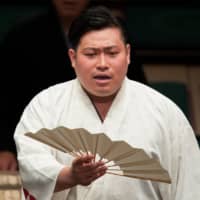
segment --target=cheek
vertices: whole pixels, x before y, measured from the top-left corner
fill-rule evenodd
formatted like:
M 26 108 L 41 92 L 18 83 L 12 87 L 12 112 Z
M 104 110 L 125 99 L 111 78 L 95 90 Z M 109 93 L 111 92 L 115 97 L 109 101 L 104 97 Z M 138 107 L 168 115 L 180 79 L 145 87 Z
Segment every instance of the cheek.
M 93 69 L 93 65 L 91 64 L 92 63 L 87 60 L 89 59 L 81 59 L 77 61 L 76 64 L 75 70 L 77 75 L 82 79 L 84 79 L 88 77 L 91 73 L 91 72 Z
M 91 60 L 92 59 L 88 59 L 84 57 L 80 57 L 82 58 L 78 59 L 76 65 L 78 69 L 79 67 L 79 70 L 84 71 L 89 71 L 93 69 L 94 67 L 95 69 L 95 59 Z
M 88 68 L 88 64 L 87 61 L 81 60 L 83 61 L 79 61 L 77 64 L 77 67 L 76 67 L 78 71 L 82 72 L 83 70 L 83 72 L 88 70 L 89 66 Z
M 123 58 L 118 58 L 120 59 L 115 60 L 115 66 L 114 64 L 115 72 L 116 70 L 119 76 L 124 76 L 122 75 L 126 74 L 128 68 L 128 64 L 127 59 L 126 60 L 123 56 Z

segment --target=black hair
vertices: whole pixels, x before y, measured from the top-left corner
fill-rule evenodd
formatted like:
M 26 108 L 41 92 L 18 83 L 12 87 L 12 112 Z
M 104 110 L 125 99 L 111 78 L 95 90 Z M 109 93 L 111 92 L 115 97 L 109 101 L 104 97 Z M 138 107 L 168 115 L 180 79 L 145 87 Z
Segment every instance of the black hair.
M 103 6 L 97 6 L 86 9 L 79 17 L 78 17 L 73 21 L 69 29 L 68 36 L 69 42 L 71 46 L 71 48 L 76 49 L 79 43 L 82 36 L 88 32 L 95 30 L 101 30 L 105 28 L 114 27 L 118 28 L 121 32 L 124 43 L 127 43 L 128 39 L 128 35 L 125 27 L 118 18 L 111 14 L 111 11 L 107 8 Z

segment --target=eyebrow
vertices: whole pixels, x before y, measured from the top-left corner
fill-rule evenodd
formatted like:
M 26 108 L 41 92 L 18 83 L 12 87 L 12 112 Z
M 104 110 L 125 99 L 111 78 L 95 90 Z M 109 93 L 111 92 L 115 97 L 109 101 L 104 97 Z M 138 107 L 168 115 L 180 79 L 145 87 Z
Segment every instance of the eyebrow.
M 117 46 L 110 46 L 102 48 L 89 47 L 81 49 L 84 51 L 91 50 L 92 50 L 96 51 L 102 49 L 106 51 L 111 50 L 119 47 Z

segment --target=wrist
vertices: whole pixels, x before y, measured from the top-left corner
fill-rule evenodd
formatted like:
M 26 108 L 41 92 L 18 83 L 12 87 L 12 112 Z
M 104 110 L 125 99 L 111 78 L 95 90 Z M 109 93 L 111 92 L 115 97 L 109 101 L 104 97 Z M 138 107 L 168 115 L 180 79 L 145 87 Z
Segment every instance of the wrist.
M 77 184 L 73 175 L 71 167 L 69 167 L 65 166 L 60 172 L 57 179 L 55 190 L 55 192 L 62 191 L 60 190 L 68 189 L 76 185 L 77 185 Z

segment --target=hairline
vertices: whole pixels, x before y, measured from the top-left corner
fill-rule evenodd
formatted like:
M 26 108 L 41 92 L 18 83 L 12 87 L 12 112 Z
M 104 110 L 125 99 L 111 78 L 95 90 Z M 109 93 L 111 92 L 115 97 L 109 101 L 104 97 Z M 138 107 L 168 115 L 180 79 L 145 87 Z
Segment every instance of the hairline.
M 128 44 L 128 43 L 125 38 L 123 32 L 122 28 L 116 25 L 112 25 L 108 26 L 105 26 L 105 27 L 88 30 L 83 33 L 79 39 L 79 41 L 78 41 L 76 46 L 72 47 L 74 46 L 70 47 L 70 48 L 76 51 L 77 51 L 78 48 L 80 44 L 82 38 L 87 34 L 91 32 L 101 31 L 107 29 L 111 29 L 113 28 L 119 30 L 120 34 L 120 37 L 125 46 Z

